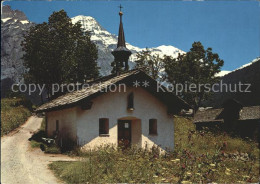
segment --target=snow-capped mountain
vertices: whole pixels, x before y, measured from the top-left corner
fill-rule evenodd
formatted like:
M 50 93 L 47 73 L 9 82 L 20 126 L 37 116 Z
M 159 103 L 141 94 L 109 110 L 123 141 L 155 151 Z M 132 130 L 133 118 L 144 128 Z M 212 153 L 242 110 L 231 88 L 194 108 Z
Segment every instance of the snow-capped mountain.
M 23 52 L 20 45 L 23 38 L 23 34 L 34 24 L 28 20 L 24 13 L 18 10 L 12 10 L 10 6 L 2 6 L 1 27 L 1 45 L 2 43 L 1 52 L 1 67 L 2 65 L 1 74 L 1 79 L 8 78 L 15 82 L 19 82 L 22 81 L 25 70 L 22 59 Z M 83 30 L 91 32 L 91 39 L 98 47 L 98 58 L 97 62 L 100 67 L 100 74 L 104 76 L 110 74 L 111 69 L 111 62 L 115 59 L 111 53 L 112 50 L 116 48 L 117 42 L 117 36 L 110 33 L 103 28 L 93 17 L 80 15 L 72 18 L 72 23 L 81 22 Z M 153 54 L 166 55 L 170 55 L 174 57 L 178 55 L 178 53 L 184 53 L 183 51 L 172 46 L 165 46 L 164 45 L 154 48 L 150 48 Z M 136 57 L 137 52 L 141 51 L 145 48 L 140 48 L 126 43 L 127 48 L 132 51 L 133 54 L 131 55 L 129 64 L 130 68 L 133 68 Z
M 117 36 L 106 31 L 93 17 L 80 15 L 79 16 L 73 17 L 72 20 L 73 23 L 79 22 L 82 24 L 82 28 L 87 31 L 91 32 L 91 39 L 98 47 L 98 55 L 99 53 L 98 63 L 101 67 L 101 71 L 100 71 L 102 75 L 106 75 L 110 74 L 111 68 L 111 63 L 114 59 L 113 55 L 111 53 L 112 50 L 116 48 L 117 44 Z M 181 50 L 172 46 L 167 46 L 163 45 L 158 47 L 152 48 L 148 48 L 150 49 L 152 54 L 159 54 L 160 56 L 167 55 L 175 57 L 177 57 L 179 53 L 181 54 L 185 52 Z M 126 43 L 126 47 L 130 50 L 132 51 L 132 55 L 130 56 L 129 61 L 130 68 L 134 67 L 134 62 L 136 59 L 136 54 L 141 51 L 145 49 L 146 48 L 140 48 L 132 45 L 128 43 Z

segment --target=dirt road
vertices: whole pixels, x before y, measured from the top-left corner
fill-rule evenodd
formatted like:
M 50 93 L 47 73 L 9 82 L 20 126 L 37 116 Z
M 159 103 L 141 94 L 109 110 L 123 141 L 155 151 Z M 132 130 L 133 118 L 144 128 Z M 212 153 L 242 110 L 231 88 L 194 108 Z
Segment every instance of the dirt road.
M 32 133 L 39 129 L 42 121 L 42 119 L 35 116 L 31 116 L 27 121 L 27 122 L 14 132 L 8 135 L 1 138 L 1 184 L 14 184 L 18 183 L 23 184 L 48 184 L 63 183 L 54 177 L 52 172 L 48 169 L 48 165 L 51 161 L 64 160 L 73 160 L 72 158 L 62 155 L 49 154 L 45 154 L 39 149 L 32 149 L 28 140 L 32 135 Z

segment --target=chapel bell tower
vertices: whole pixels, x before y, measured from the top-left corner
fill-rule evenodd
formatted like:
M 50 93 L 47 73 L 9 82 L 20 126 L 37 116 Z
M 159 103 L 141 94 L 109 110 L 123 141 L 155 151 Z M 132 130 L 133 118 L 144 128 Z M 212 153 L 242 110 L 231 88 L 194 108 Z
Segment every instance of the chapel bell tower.
M 122 6 L 121 5 L 119 6 L 120 10 L 119 14 L 120 18 L 119 31 L 118 35 L 118 39 L 117 48 L 112 51 L 112 55 L 114 56 L 115 60 L 116 73 L 118 74 L 120 72 L 120 68 L 124 68 L 124 69 L 126 72 L 129 68 L 128 64 L 128 60 L 131 54 L 132 54 L 130 50 L 126 48 L 124 32 L 122 20 L 123 12 L 121 10 Z

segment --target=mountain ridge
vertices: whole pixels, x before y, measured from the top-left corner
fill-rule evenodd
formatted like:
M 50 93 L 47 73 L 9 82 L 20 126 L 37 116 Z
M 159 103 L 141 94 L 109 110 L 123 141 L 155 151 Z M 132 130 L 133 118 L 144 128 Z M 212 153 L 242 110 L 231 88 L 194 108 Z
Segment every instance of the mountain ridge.
M 216 92 L 212 95 L 210 99 L 203 104 L 203 106 L 208 107 L 213 107 L 220 108 L 225 101 L 229 99 L 235 99 L 242 103 L 244 107 L 245 106 L 249 106 L 260 105 L 260 85 L 259 87 L 260 81 L 260 57 L 258 57 L 250 62 L 250 63 L 244 65 L 230 72 L 222 77 L 221 78 L 222 84 L 227 84 L 229 88 L 229 92 Z M 240 92 L 237 86 L 238 86 L 239 83 L 243 84 L 242 88 L 243 92 Z M 246 92 L 246 88 L 248 85 L 250 86 L 248 90 L 251 92 Z
M 82 28 L 86 31 L 89 31 L 91 35 L 91 40 L 98 46 L 99 50 L 99 55 L 98 64 L 99 62 L 101 68 L 106 68 L 106 70 L 101 70 L 101 75 L 108 75 L 112 69 L 111 67 L 111 63 L 114 59 L 113 55 L 110 53 L 116 48 L 117 44 L 117 36 L 113 34 L 112 34 L 102 27 L 94 18 L 90 16 L 79 15 L 71 18 L 73 23 L 79 22 L 82 24 Z M 158 54 L 161 56 L 165 55 L 169 55 L 175 57 L 177 57 L 180 52 L 180 54 L 185 53 L 185 52 L 173 46 L 169 45 L 170 46 L 161 45 L 161 46 L 149 48 L 151 52 L 151 54 Z M 130 68 L 133 68 L 137 53 L 145 49 L 146 48 L 140 48 L 132 45 L 127 42 L 126 41 L 126 46 L 131 52 L 132 50 L 132 55 L 130 56 L 129 61 Z

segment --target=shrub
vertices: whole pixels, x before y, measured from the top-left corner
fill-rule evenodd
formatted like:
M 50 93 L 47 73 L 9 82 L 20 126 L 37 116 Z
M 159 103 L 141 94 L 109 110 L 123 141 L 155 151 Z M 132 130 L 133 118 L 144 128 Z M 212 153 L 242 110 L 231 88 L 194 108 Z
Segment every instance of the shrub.
M 45 146 L 45 153 L 54 154 L 60 154 L 61 152 L 60 148 L 55 144 L 53 144 L 49 146 Z

